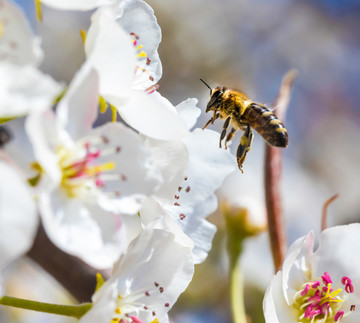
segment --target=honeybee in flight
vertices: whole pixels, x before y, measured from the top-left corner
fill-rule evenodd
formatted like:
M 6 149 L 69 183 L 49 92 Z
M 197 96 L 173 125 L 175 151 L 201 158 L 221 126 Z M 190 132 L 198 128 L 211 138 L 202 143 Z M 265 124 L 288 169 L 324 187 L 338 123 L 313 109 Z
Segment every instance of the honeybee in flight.
M 265 140 L 269 144 L 276 147 L 286 148 L 288 145 L 288 136 L 287 131 L 282 122 L 277 118 L 275 114 L 266 107 L 253 101 L 245 94 L 239 91 L 226 88 L 227 87 L 217 87 L 213 89 L 204 81 L 200 79 L 210 90 L 210 99 L 206 108 L 206 112 L 213 111 L 213 115 L 202 129 L 205 129 L 211 123 L 212 125 L 217 118 L 225 119 L 220 138 L 219 147 L 221 148 L 223 139 L 226 137 L 225 141 L 225 149 L 227 149 L 227 144 L 233 137 L 236 130 L 245 130 L 237 150 L 236 156 L 239 169 L 243 172 L 242 167 L 247 154 L 251 148 L 253 137 L 253 132 L 251 128 L 255 129 Z M 231 123 L 231 131 L 226 135 L 227 130 Z

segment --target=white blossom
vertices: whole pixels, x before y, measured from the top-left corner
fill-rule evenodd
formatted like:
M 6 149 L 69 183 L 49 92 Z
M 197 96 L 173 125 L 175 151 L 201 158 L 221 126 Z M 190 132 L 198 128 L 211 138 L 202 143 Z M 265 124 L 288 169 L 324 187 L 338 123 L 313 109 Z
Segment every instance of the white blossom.
M 9 263 L 29 250 L 32 245 L 37 228 L 38 222 L 38 218 L 34 201 L 30 189 L 26 183 L 25 179 L 14 169 L 1 160 L 0 162 L 0 176 L 2 183 L 0 187 L 0 271 L 6 267 Z
M 3 0 L 0 5 L 0 81 L 1 85 L 0 90 L 0 123 L 5 122 L 13 118 L 21 116 L 35 110 L 47 109 L 52 106 L 54 98 L 62 91 L 62 85 L 59 84 L 50 77 L 44 74 L 37 69 L 43 55 L 38 37 L 34 36 L 31 31 L 28 23 L 22 11 L 15 5 L 8 1 Z
M 192 278 L 194 267 L 190 248 L 177 242 L 174 235 L 169 231 L 151 228 L 145 230 L 130 244 L 126 254 L 119 259 L 110 278 L 93 296 L 93 307 L 81 318 L 80 322 L 94 323 L 101 322 L 168 322 L 167 312 L 171 309 L 178 297 L 186 288 Z
M 294 242 L 287 253 L 282 270 L 276 274 L 266 292 L 263 305 L 266 322 L 276 323 L 307 322 L 340 322 L 345 323 L 358 322 L 360 318 L 359 312 L 360 298 L 359 287 L 360 277 L 359 272 L 360 262 L 356 252 L 360 246 L 359 240 L 360 224 L 352 224 L 331 228 L 323 231 L 319 237 L 319 247 L 314 250 L 315 241 L 313 233 Z
M 141 204 L 141 196 L 151 193 L 158 185 L 158 173 L 150 166 L 148 153 L 140 136 L 130 129 L 119 123 L 109 123 L 96 128 L 91 128 L 97 116 L 98 102 L 98 80 L 97 73 L 89 65 L 85 64 L 71 83 L 65 96 L 58 105 L 55 113 L 51 110 L 30 115 L 26 125 L 28 134 L 33 146 L 36 162 L 33 166 L 38 172 L 34 179 L 39 195 L 39 208 L 46 231 L 51 239 L 61 248 L 70 253 L 78 256 L 97 268 L 109 268 L 126 247 L 126 234 L 120 214 L 132 214 L 137 212 Z
M 106 101 L 114 105 L 126 123 L 144 135 L 158 139 L 166 140 L 177 139 L 188 133 L 186 126 L 182 120 L 177 114 L 175 108 L 165 99 L 155 94 L 155 82 L 161 77 L 161 64 L 158 58 L 157 47 L 161 38 L 160 31 L 151 8 L 142 1 L 136 1 L 132 2 L 126 1 L 123 8 L 123 16 L 117 17 L 116 12 L 107 7 L 100 8 L 92 17 L 92 22 L 86 38 L 85 47 L 88 62 L 99 72 L 100 93 Z M 138 21 L 134 15 L 140 13 L 140 22 L 146 23 L 144 28 L 136 27 Z M 137 30 L 144 33 L 145 37 L 136 34 L 131 30 Z M 145 46 L 149 50 L 151 59 L 144 50 Z M 146 46 L 142 45 L 143 41 Z

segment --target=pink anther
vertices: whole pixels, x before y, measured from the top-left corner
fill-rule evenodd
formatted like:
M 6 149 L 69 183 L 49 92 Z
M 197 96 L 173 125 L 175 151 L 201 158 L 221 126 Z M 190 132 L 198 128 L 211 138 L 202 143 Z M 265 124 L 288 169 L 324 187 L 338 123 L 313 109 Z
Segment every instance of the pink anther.
M 332 284 L 332 281 L 330 276 L 328 272 L 325 272 L 323 276 L 321 276 L 322 279 L 324 284 L 329 285 L 327 284 Z
M 340 318 L 341 320 L 344 314 L 344 311 L 339 311 L 335 314 L 334 319 L 335 323 L 336 322 L 340 320 Z

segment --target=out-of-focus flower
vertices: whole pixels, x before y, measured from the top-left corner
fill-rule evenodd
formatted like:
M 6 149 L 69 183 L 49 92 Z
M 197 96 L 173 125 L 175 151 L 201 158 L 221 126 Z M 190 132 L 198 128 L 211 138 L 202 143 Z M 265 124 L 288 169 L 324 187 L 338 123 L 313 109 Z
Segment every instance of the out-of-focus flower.
M 2 0 L 0 8 L 0 61 L 10 63 L 21 66 L 29 64 L 30 65 L 35 66 L 39 64 L 43 56 L 40 46 L 40 39 L 32 34 L 32 32 L 27 20 L 21 9 L 20 9 L 10 1 L 6 0 Z
M 54 99 L 62 90 L 62 86 L 51 78 L 50 76 L 44 74 L 34 67 L 30 65 L 20 66 L 4 62 L 0 62 L 0 81 L 1 85 L 0 90 L 0 124 L 13 118 L 18 117 L 37 110 L 40 111 L 50 108 L 52 106 Z
M 175 303 L 178 297 L 186 288 L 192 278 L 194 267 L 190 248 L 178 243 L 174 235 L 168 231 L 156 229 L 147 229 L 142 232 L 130 245 L 126 254 L 121 257 L 115 267 L 111 277 L 93 296 L 93 307 L 81 318 L 80 322 L 94 323 L 101 322 L 168 322 L 167 313 Z
M 55 113 L 51 110 L 30 115 L 26 125 L 28 134 L 33 146 L 36 162 L 32 166 L 38 172 L 31 182 L 39 189 L 39 206 L 45 229 L 51 239 L 62 249 L 81 258 L 97 268 L 109 268 L 127 245 L 123 242 L 126 237 L 119 213 L 133 214 L 137 212 L 140 206 L 140 194 L 151 194 L 158 184 L 158 176 L 149 163 L 149 154 L 142 140 L 138 134 L 119 123 L 109 123 L 97 128 L 91 129 L 97 115 L 98 91 L 98 75 L 89 65 L 85 64 L 71 83 L 66 94 L 59 104 Z
M 237 224 L 238 228 L 242 233 L 244 237 L 250 236 L 254 236 L 262 232 L 267 229 L 266 210 L 263 201 L 257 199 L 249 192 L 247 194 L 239 189 L 240 186 L 245 184 L 240 180 L 238 170 L 235 170 L 235 172 L 231 173 L 225 180 L 217 195 L 220 201 L 220 210 L 225 217 L 233 219 Z
M 357 308 L 360 303 L 358 284 L 360 280 L 359 269 L 360 265 L 358 256 L 355 251 L 360 248 L 360 242 L 358 238 L 360 233 L 360 224 L 352 224 L 328 229 L 320 233 L 318 249 L 314 251 L 314 237 L 313 233 L 294 242 L 287 253 L 282 270 L 273 279 L 264 297 L 264 313 L 266 322 L 287 322 L 339 322 L 346 323 L 359 321 L 360 316 Z
M 50 77 L 40 72 L 36 67 L 40 62 L 42 58 L 42 51 L 39 45 L 40 43 L 38 38 L 33 36 L 25 16 L 19 8 L 10 2 L 5 0 L 1 2 L 0 11 L 0 81 L 1 85 L 0 92 L 0 123 L 5 122 L 15 117 L 24 115 L 30 111 L 50 108 L 55 97 L 61 91 L 62 86 L 56 82 Z
M 0 272 L 7 265 L 16 258 L 28 251 L 32 245 L 37 228 L 38 218 L 34 202 L 30 190 L 25 181 L 15 170 L 5 163 L 0 160 L 0 176 L 2 183 L 0 187 Z

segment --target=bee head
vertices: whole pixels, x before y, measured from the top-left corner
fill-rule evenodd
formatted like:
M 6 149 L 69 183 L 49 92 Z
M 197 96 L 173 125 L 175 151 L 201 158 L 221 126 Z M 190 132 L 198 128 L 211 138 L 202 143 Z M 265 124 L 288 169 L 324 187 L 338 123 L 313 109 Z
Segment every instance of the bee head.
M 204 80 L 200 79 L 210 90 L 210 99 L 207 105 L 206 112 L 208 112 L 212 110 L 217 110 L 221 104 L 223 92 L 224 92 L 225 88 L 217 87 L 213 89 L 207 84 Z
M 220 87 L 215 87 L 217 88 L 212 89 L 210 95 L 210 99 L 207 105 L 206 112 L 208 112 L 212 110 L 218 110 L 223 99 L 224 88 Z

